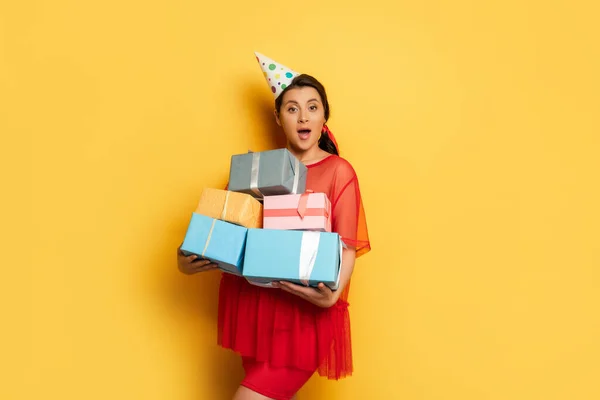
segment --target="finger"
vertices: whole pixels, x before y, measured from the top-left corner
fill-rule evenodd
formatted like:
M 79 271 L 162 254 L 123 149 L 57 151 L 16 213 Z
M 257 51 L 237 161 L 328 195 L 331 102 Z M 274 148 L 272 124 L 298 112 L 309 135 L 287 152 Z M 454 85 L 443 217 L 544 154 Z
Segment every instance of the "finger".
M 280 281 L 282 282 L 278 282 L 280 288 L 285 291 L 294 294 L 298 296 L 305 297 L 305 294 L 299 290 L 298 289 L 298 285 L 293 284 L 289 282 L 288 282 Z
M 298 291 L 302 287 L 298 285 L 287 281 L 280 281 L 275 283 L 279 284 L 282 288 L 286 288 L 295 292 Z
M 178 257 L 185 258 L 189 260 L 192 260 L 198 258 L 198 256 L 194 254 L 189 254 L 188 252 L 187 256 L 180 248 L 178 248 L 177 253 L 178 253 Z
M 205 264 L 196 268 L 195 269 L 196 272 L 203 272 L 211 270 L 218 268 L 218 265 L 215 263 L 211 263 L 210 261 Z
M 215 263 L 211 263 L 203 267 L 202 268 L 202 272 L 218 269 L 219 267 L 219 265 Z
M 210 264 L 212 262 L 209 260 L 198 260 L 190 263 L 192 267 L 196 268 L 200 268 Z
M 309 297 L 314 298 L 316 293 L 317 294 L 319 293 L 313 288 L 299 285 L 289 282 L 280 282 L 283 286 L 288 288 L 294 292 L 295 293 L 304 297 Z
M 327 296 L 331 294 L 332 292 L 332 291 L 328 286 L 321 282 L 321 283 L 318 284 L 317 289 L 318 290 L 323 294 Z

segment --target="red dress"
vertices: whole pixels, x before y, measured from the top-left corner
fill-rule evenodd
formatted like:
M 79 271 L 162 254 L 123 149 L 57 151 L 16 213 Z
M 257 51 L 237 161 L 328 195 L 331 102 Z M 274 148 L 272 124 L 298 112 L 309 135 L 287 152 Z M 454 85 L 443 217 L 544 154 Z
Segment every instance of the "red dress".
M 352 359 L 350 324 L 347 299 L 350 283 L 346 286 L 337 303 L 329 308 L 322 308 L 280 289 L 259 287 L 249 283 L 242 277 L 223 273 L 220 284 L 218 326 L 218 344 L 239 353 L 243 356 L 255 358 L 258 362 L 267 362 L 276 367 L 292 367 L 309 371 L 318 369 L 319 375 L 334 379 L 339 379 L 352 374 Z M 357 176 L 350 163 L 338 156 L 332 155 L 319 162 L 308 166 L 306 189 L 326 193 L 332 204 L 332 230 L 340 234 L 346 245 L 356 247 L 357 258 L 371 250 Z

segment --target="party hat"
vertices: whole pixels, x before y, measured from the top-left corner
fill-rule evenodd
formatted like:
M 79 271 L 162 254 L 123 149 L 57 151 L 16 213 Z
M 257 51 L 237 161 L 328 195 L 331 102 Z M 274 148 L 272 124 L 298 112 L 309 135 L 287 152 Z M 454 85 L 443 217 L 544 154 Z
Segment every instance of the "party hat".
M 255 51 L 255 55 L 270 88 L 273 93 L 275 100 L 291 82 L 294 78 L 300 74 L 285 66 Z

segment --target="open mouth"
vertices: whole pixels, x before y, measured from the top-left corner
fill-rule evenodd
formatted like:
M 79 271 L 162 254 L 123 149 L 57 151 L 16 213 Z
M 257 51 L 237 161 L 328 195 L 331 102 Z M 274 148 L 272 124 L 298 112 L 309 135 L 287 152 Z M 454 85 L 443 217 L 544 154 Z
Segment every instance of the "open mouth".
M 300 129 L 297 131 L 300 138 L 300 139 L 305 140 L 309 138 L 310 136 L 311 130 L 309 129 Z

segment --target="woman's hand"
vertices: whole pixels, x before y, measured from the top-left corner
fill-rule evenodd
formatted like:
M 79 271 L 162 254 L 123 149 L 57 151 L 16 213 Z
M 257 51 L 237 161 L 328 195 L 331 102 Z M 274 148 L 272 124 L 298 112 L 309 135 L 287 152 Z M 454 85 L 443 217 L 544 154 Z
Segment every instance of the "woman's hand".
M 327 308 L 335 305 L 350 280 L 354 267 L 356 255 L 355 249 L 347 246 L 343 249 L 342 260 L 342 264 L 340 270 L 340 279 L 337 291 L 333 291 L 323 283 L 319 283 L 317 288 L 303 286 L 287 282 L 283 282 L 273 283 L 273 286 L 281 289 L 296 295 L 320 307 Z
M 273 286 L 298 296 L 322 308 L 328 308 L 334 305 L 337 301 L 339 297 L 339 291 L 332 291 L 329 287 L 320 282 L 316 288 L 299 285 L 284 281 L 280 282 L 274 282 Z
M 217 264 L 211 262 L 207 260 L 198 259 L 198 256 L 195 255 L 185 256 L 181 249 L 180 245 L 177 250 L 177 257 L 178 269 L 183 273 L 189 275 L 201 272 L 212 270 L 217 268 Z

